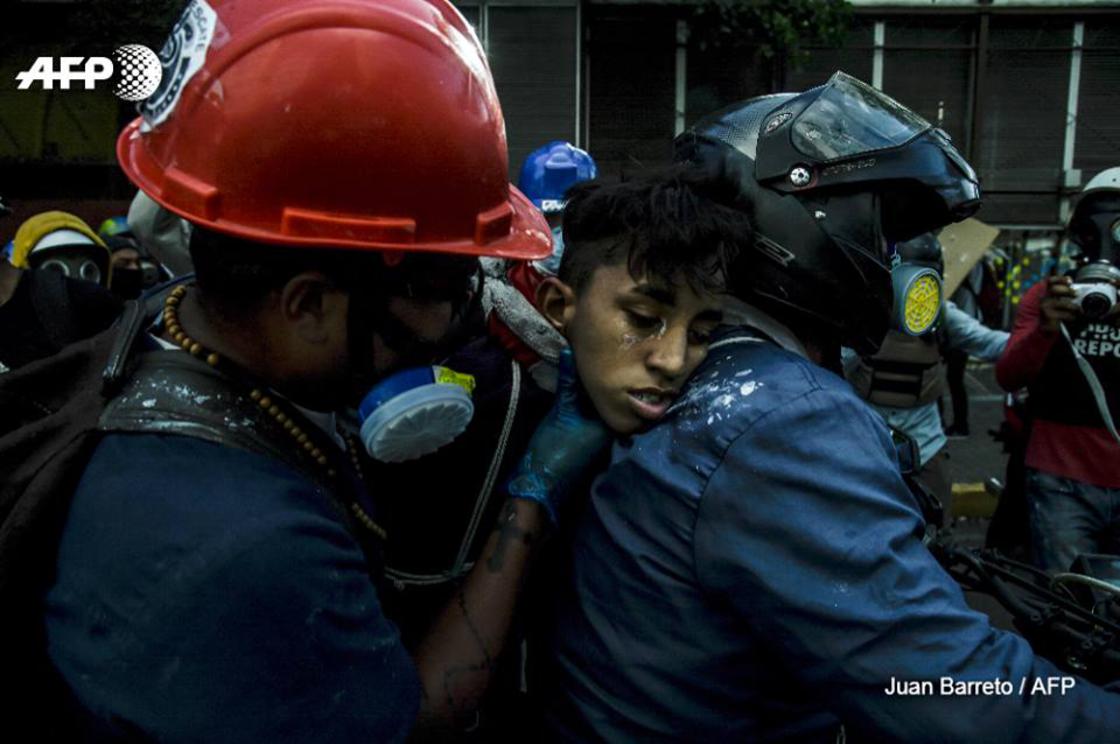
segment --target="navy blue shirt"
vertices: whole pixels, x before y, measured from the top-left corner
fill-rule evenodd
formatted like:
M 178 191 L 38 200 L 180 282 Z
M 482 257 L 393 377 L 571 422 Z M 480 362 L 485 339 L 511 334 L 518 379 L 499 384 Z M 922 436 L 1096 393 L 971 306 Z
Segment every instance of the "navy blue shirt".
M 884 423 L 842 379 L 767 340 L 734 330 L 719 340 L 661 424 L 615 449 L 609 470 L 597 479 L 558 592 L 544 681 L 550 722 L 557 739 L 580 741 L 834 741 L 839 725 L 875 740 L 1100 742 L 1120 739 L 1120 698 L 1081 681 L 1064 696 L 1018 695 L 1019 681 L 1061 674 L 1052 664 L 1035 657 L 1023 638 L 991 628 L 986 617 L 966 607 L 961 590 L 921 544 L 921 514 L 899 475 L 894 447 Z M 931 681 L 939 692 L 942 676 L 957 681 L 1011 680 L 1016 694 L 1005 696 L 888 695 L 892 681 Z
M 385 620 L 362 552 L 327 495 L 311 481 L 273 459 L 187 437 L 146 434 L 108 434 L 97 447 L 77 489 L 59 549 L 57 580 L 45 598 L 49 656 L 95 727 L 116 734 L 138 734 L 162 741 L 366 742 L 403 740 L 414 722 L 419 706 L 419 679 L 393 625 Z

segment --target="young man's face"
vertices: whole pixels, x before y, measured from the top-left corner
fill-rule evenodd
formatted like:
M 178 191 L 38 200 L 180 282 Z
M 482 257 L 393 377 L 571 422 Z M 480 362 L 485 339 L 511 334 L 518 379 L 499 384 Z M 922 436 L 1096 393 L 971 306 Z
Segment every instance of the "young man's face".
M 629 435 L 651 425 L 662 417 L 686 380 L 706 355 L 709 335 L 721 319 L 719 298 L 713 293 L 698 293 L 679 277 L 671 284 L 641 277 L 635 281 L 625 264 L 599 267 L 578 295 L 568 291 L 561 326 L 572 348 L 581 382 L 601 418 L 615 432 Z

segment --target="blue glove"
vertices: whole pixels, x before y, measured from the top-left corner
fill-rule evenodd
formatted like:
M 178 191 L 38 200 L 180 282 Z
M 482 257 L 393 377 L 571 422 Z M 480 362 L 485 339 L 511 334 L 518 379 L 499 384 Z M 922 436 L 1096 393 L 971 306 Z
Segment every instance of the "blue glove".
M 537 427 L 522 458 L 507 484 L 509 497 L 536 501 L 543 506 L 554 526 L 563 503 L 612 442 L 612 434 L 585 399 L 578 381 L 571 349 L 566 348 L 559 352 L 557 394 L 552 408 Z

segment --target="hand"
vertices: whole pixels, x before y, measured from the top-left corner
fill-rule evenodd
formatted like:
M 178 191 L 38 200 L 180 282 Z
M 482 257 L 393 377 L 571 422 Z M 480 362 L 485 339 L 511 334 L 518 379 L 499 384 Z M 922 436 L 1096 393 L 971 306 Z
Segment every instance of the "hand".
M 1059 330 L 1061 323 L 1071 321 L 1077 318 L 1081 312 L 1077 303 L 1073 299 L 1074 293 L 1070 286 L 1072 280 L 1068 277 L 1048 277 L 1047 282 L 1047 291 L 1041 302 L 1040 309 L 1040 316 L 1041 326 L 1047 333 L 1055 333 Z
M 541 504 L 555 527 L 560 510 L 573 488 L 611 443 L 612 435 L 585 399 L 578 380 L 571 348 L 564 348 L 559 355 L 557 393 L 553 407 L 538 426 L 532 437 L 525 453 L 508 482 L 507 489 L 510 497 L 528 499 Z

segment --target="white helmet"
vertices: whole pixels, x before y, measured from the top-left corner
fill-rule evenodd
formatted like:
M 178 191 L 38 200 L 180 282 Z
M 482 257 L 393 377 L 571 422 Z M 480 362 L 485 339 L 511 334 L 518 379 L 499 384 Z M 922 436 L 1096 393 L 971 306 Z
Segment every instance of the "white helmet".
M 1086 185 L 1070 219 L 1069 230 L 1070 239 L 1079 246 L 1089 261 L 1105 260 L 1120 267 L 1120 167 L 1111 167 L 1097 174 Z

